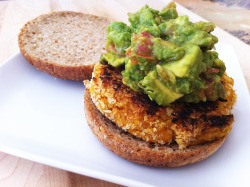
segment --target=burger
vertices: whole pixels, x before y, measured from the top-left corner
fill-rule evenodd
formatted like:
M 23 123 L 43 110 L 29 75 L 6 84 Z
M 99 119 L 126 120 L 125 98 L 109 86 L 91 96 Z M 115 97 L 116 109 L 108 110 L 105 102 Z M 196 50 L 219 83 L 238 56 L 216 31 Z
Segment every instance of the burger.
M 220 59 L 218 53 L 214 50 L 214 44 L 218 42 L 218 38 L 210 33 L 215 29 L 214 23 L 202 22 L 191 23 L 188 16 L 178 16 L 175 3 L 171 2 L 160 11 L 152 9 L 146 5 L 137 12 L 129 14 L 129 26 L 122 22 L 114 22 L 107 27 L 107 34 L 106 53 L 102 55 L 100 61 L 95 67 L 90 81 L 85 81 L 86 88 L 84 99 L 85 114 L 88 124 L 101 143 L 114 153 L 132 162 L 151 166 L 166 167 L 176 167 L 194 163 L 203 160 L 218 150 L 225 140 L 231 129 L 234 119 L 232 112 L 233 107 L 236 101 L 236 95 L 233 89 L 234 80 L 225 74 L 226 68 L 224 62 Z

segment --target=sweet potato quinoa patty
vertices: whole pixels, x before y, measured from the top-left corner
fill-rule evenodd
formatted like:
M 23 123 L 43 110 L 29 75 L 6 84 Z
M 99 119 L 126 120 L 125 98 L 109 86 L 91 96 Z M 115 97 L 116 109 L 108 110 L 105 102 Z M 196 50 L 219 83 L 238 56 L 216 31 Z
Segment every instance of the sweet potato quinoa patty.
M 233 106 L 236 100 L 236 95 L 233 89 L 234 80 L 225 74 L 221 80 L 224 86 L 226 94 L 226 99 L 220 99 L 214 102 L 210 101 L 197 103 L 199 104 L 175 102 L 169 106 L 163 107 L 150 100 L 147 95 L 133 91 L 122 83 L 121 69 L 111 67 L 110 65 L 97 64 L 94 69 L 93 77 L 88 87 L 93 101 L 99 111 L 115 123 L 119 127 L 137 137 L 149 142 L 160 144 L 168 144 L 176 142 L 181 150 L 190 145 L 195 145 L 219 139 L 226 136 L 231 130 L 234 118 L 231 112 Z

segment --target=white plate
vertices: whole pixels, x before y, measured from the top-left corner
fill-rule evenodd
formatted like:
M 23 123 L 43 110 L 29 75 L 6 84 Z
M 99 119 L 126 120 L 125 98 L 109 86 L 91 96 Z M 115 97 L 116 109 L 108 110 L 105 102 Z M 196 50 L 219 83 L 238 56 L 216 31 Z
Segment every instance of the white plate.
M 243 186 L 250 186 L 250 179 L 249 175 L 250 167 L 250 104 L 249 95 L 242 71 L 238 62 L 234 49 L 226 43 L 220 43 L 215 46 L 221 58 L 226 63 L 228 75 L 232 76 L 235 81 L 235 87 L 238 97 L 237 103 L 234 109 L 235 122 L 233 128 L 224 144 L 219 151 L 207 159 L 201 162 L 192 165 L 179 168 L 157 168 L 138 165 L 125 160 L 108 151 L 96 138 L 92 133 L 85 120 L 83 103 L 84 87 L 83 83 L 58 79 L 37 70 L 32 66 L 19 54 L 10 59 L 0 67 L 0 151 L 77 173 L 129 186 Z M 193 19 L 197 19 L 193 13 L 187 12 Z M 216 36 L 222 37 L 223 33 L 221 30 Z

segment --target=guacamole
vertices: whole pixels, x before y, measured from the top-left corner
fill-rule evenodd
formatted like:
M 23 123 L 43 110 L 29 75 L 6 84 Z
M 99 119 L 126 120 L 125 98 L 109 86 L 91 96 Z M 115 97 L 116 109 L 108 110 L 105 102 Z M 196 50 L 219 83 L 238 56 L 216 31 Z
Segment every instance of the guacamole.
M 220 80 L 226 69 L 223 61 L 219 59 L 217 52 L 211 50 L 218 41 L 217 37 L 211 34 L 215 27 L 213 23 L 202 22 L 192 23 L 187 16 L 178 16 L 175 3 L 171 2 L 160 11 L 152 9 L 146 5 L 137 12 L 129 14 L 129 26 L 121 22 L 113 22 L 107 29 L 107 40 L 106 47 L 107 53 L 102 55 L 101 62 L 110 64 L 115 67 L 125 66 L 122 72 L 123 83 L 132 89 L 139 92 L 143 92 L 160 105 L 164 106 L 168 105 L 177 100 L 177 101 L 197 103 L 201 101 L 205 102 L 206 100 L 214 101 L 220 98 L 225 98 L 225 93 L 224 88 Z

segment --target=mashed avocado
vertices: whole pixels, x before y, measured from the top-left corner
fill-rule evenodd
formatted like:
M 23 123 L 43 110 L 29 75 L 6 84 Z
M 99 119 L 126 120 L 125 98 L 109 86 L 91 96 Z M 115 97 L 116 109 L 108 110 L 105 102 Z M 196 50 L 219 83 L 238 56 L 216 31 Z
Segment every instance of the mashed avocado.
M 175 101 L 191 102 L 195 103 L 209 100 L 214 101 L 225 96 L 225 92 L 222 84 L 220 80 L 226 70 L 224 62 L 218 58 L 218 53 L 211 50 L 218 41 L 217 37 L 211 34 L 215 27 L 214 23 L 200 22 L 194 23 L 190 22 L 188 16 L 178 16 L 175 3 L 171 2 L 160 11 L 150 8 L 146 5 L 137 12 L 129 14 L 129 26 L 121 22 L 113 22 L 107 29 L 107 40 L 106 49 L 108 53 L 102 56 L 101 61 L 109 64 L 115 67 L 123 66 L 126 68 L 122 71 L 123 79 L 123 83 L 132 89 L 139 92 L 143 92 L 148 95 L 150 99 L 155 101 L 160 105 L 166 106 Z

